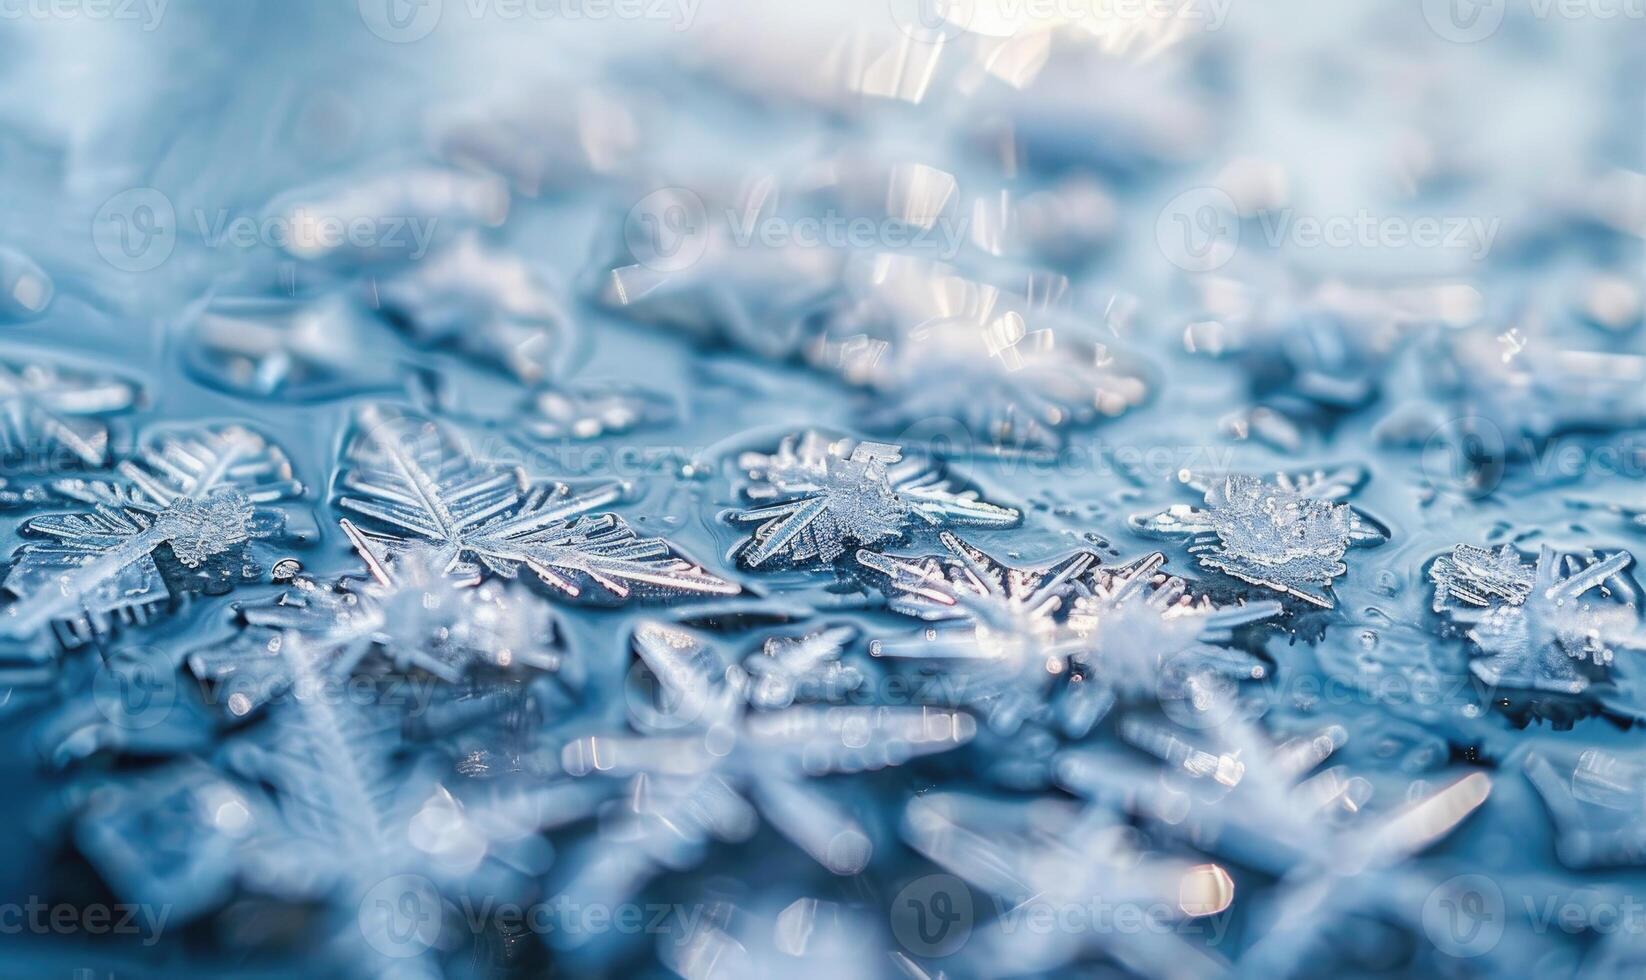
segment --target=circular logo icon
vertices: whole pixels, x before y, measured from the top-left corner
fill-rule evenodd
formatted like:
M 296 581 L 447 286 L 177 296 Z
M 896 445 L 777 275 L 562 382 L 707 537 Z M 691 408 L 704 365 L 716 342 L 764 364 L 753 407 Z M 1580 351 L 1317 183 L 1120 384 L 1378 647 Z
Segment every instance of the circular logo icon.
M 102 662 L 93 680 L 93 699 L 100 712 L 114 725 L 131 730 L 148 729 L 160 724 L 168 718 L 178 698 L 177 670 L 168 657 L 150 648 L 121 650 Z
M 1501 431 L 1491 420 L 1474 416 L 1451 419 L 1437 428 L 1426 441 L 1421 456 L 1421 471 L 1429 486 L 1439 492 L 1477 499 L 1490 495 L 1500 484 L 1507 466 L 1507 447 Z
M 1451 878 L 1433 890 L 1426 899 L 1422 911 L 1422 922 L 1425 933 L 1437 949 L 1450 956 L 1468 958 L 1485 954 L 1497 945 L 1505 929 L 1505 901 L 1500 888 L 1490 877 L 1477 874 L 1466 874 Z
M 1432 31 L 1444 40 L 1462 44 L 1478 42 L 1496 33 L 1504 19 L 1507 5 L 1506 0 L 1422 0 L 1424 18 Z
M 626 217 L 624 227 L 625 241 L 635 261 L 646 268 L 661 272 L 677 272 L 689 268 L 701 259 L 707 250 L 710 232 L 707 210 L 700 196 L 687 188 L 671 187 L 652 192 L 631 208 Z
M 1237 251 L 1241 232 L 1237 206 L 1230 195 L 1217 187 L 1193 188 L 1174 197 L 1161 212 L 1156 225 L 1157 245 L 1165 258 L 1175 266 L 1188 272 L 1201 273 L 1213 271 L 1228 263 Z
M 921 957 L 939 958 L 951 955 L 963 947 L 969 938 L 974 920 L 974 909 L 970 890 L 962 881 L 950 874 L 933 874 L 914 880 L 900 890 L 894 900 L 890 914 L 893 936 L 909 952 Z
M 659 732 L 678 731 L 692 726 L 699 721 L 713 694 L 709 689 L 683 690 L 662 682 L 643 660 L 636 658 L 628 671 L 624 686 L 624 695 L 632 722 L 643 730 Z
M 1156 684 L 1157 699 L 1167 717 L 1184 728 L 1202 730 L 1219 728 L 1231 719 L 1240 707 L 1239 680 L 1226 673 L 1207 669 L 1188 654 L 1179 654 L 1168 658 L 1161 664 Z
M 146 187 L 126 190 L 108 199 L 95 214 L 92 225 L 93 245 L 108 264 L 122 271 L 137 273 L 155 269 L 169 258 L 175 248 L 178 228 L 175 209 L 169 198 L 157 189 Z
M 918 42 L 933 44 L 953 39 L 965 32 L 972 21 L 977 0 L 889 0 L 889 7 L 892 18 L 902 32 Z
M 434 946 L 441 931 L 442 909 L 438 893 L 430 880 L 419 875 L 403 874 L 385 879 L 367 892 L 358 908 L 358 924 L 369 945 L 383 955 L 393 958 L 407 958 L 420 955 Z
M 372 33 L 391 43 L 413 43 L 430 35 L 440 23 L 443 11 L 443 0 L 358 0 L 359 11 L 363 21 Z

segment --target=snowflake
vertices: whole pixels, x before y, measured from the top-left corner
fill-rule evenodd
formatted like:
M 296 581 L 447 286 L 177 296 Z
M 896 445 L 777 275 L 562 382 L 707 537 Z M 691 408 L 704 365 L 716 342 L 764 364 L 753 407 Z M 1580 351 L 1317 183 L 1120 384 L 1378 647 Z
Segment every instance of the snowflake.
M 1144 402 L 1148 389 L 1140 370 L 1081 332 L 1055 304 L 1068 288 L 1066 279 L 1032 278 L 1021 297 L 960 277 L 949 267 L 895 256 L 877 256 L 864 296 L 833 315 L 827 332 L 813 341 L 808 354 L 813 363 L 869 391 L 871 405 L 863 424 L 874 430 L 897 430 L 930 418 L 952 419 L 989 446 L 1021 450 L 1056 450 L 1069 430 L 1118 416 Z
M 1018 511 L 981 500 L 974 491 L 957 492 L 932 465 L 906 458 L 899 447 L 881 443 L 841 441 L 832 444 L 816 431 L 784 439 L 775 455 L 745 454 L 739 462 L 755 482 L 744 492 L 753 501 L 778 500 L 774 503 L 730 514 L 731 521 L 759 525 L 739 551 L 740 561 L 753 568 L 780 557 L 794 564 L 834 562 L 853 545 L 871 545 L 903 539 L 909 531 L 921 527 L 963 526 L 1001 528 L 1016 526 L 1022 518 Z
M 381 674 L 426 676 L 449 686 L 471 681 L 475 690 L 489 690 L 491 677 L 516 678 L 524 671 L 556 673 L 570 687 L 578 684 L 575 665 L 567 660 L 561 626 L 550 607 L 521 587 L 489 582 L 476 587 L 447 578 L 433 546 L 405 548 L 389 561 L 375 554 L 359 530 L 344 519 L 343 528 L 367 562 L 371 575 L 367 580 L 345 579 L 328 588 L 304 578 L 274 601 L 244 606 L 238 611 L 242 627 L 228 643 L 213 643 L 187 655 L 190 672 L 213 687 L 214 697 L 233 716 L 245 716 L 289 689 L 292 674 L 281 647 L 290 642 L 302 643 L 313 670 L 326 677 L 340 679 Z M 412 698 L 429 695 L 412 684 L 407 692 Z M 409 686 L 394 681 L 389 686 L 403 690 Z
M 1137 832 L 1106 808 L 1051 797 L 1021 803 L 956 792 L 935 792 L 918 796 L 904 807 L 901 832 L 911 847 L 939 866 L 994 897 L 1000 917 L 976 925 L 966 942 L 965 957 L 982 974 L 1055 974 L 1094 952 L 1107 953 L 1139 976 L 1209 977 L 1227 975 L 1229 964 L 1179 932 L 1178 925 L 1225 912 L 1235 898 L 1235 882 L 1222 866 L 1191 861 L 1148 848 Z M 910 912 L 949 911 L 971 897 L 940 892 L 923 898 L 925 907 L 891 909 L 894 931 L 903 942 L 917 946 L 930 936 L 917 931 L 932 924 L 914 919 Z M 1025 929 L 1021 925 L 1050 912 L 1060 922 L 1082 921 L 1100 895 L 1103 910 L 1141 924 L 1135 928 Z
M 1332 581 L 1348 570 L 1341 560 L 1349 547 L 1380 544 L 1387 539 L 1387 532 L 1355 507 L 1337 502 L 1362 482 L 1364 475 L 1352 469 L 1299 475 L 1281 473 L 1271 482 L 1240 473 L 1212 480 L 1185 475 L 1186 484 L 1204 493 L 1204 508 L 1178 505 L 1154 514 L 1133 516 L 1131 524 L 1135 531 L 1155 537 L 1188 537 L 1190 551 L 1202 566 L 1327 609 L 1335 605 L 1329 590 Z
M 639 537 L 621 518 L 610 514 L 589 516 L 590 511 L 619 499 L 621 489 L 613 484 L 578 493 L 563 485 L 529 485 L 520 471 L 477 463 L 451 429 L 416 417 L 366 409 L 344 450 L 338 506 L 366 518 L 365 537 L 385 543 L 392 553 L 420 540 L 435 545 L 446 572 L 462 578 L 488 574 L 513 579 L 525 568 L 546 586 L 567 598 L 622 600 L 641 595 L 662 597 L 699 594 L 736 595 L 739 587 L 676 555 L 667 542 Z
M 117 621 L 140 623 L 173 599 L 173 591 L 221 590 L 258 572 L 243 556 L 246 545 L 291 538 L 287 513 L 269 506 L 299 496 L 304 489 L 292 479 L 291 467 L 283 451 L 249 429 L 229 426 L 163 433 L 149 440 L 134 460 L 120 463 L 117 480 L 63 480 L 54 485 L 55 493 L 92 506 L 90 511 L 32 517 L 21 529 L 25 536 L 46 539 L 23 544 L 3 584 L 16 599 L 5 608 L 0 631 L 13 640 L 29 637 L 50 623 L 66 646 L 74 646 L 110 632 Z
M 1646 632 L 1641 629 L 1638 610 L 1630 603 L 1589 601 L 1584 597 L 1596 588 L 1605 591 L 1606 581 L 1632 564 L 1632 554 L 1621 551 L 1577 569 L 1574 559 L 1561 560 L 1552 547 L 1542 547 L 1528 591 L 1517 601 L 1508 597 L 1485 608 L 1462 607 L 1452 612 L 1452 618 L 1469 627 L 1467 635 L 1484 656 L 1470 663 L 1471 671 L 1491 686 L 1578 695 L 1588 689 L 1592 681 L 1607 677 L 1618 650 L 1646 651 Z
M 381 345 L 382 326 L 373 330 L 355 302 L 335 292 L 315 299 L 276 299 L 218 300 L 206 308 L 185 328 L 184 363 L 190 372 L 207 384 L 240 396 L 292 400 L 326 399 L 373 389 L 394 389 L 404 382 L 394 361 L 360 355 Z
M 1444 612 L 1464 607 L 1489 607 L 1501 604 L 1519 605 L 1525 602 L 1534 585 L 1535 567 L 1524 562 L 1512 546 L 1504 545 L 1495 551 L 1458 543 L 1450 554 L 1435 559 L 1428 574 L 1435 587 L 1434 612 Z
M 1577 870 L 1646 865 L 1646 827 L 1641 818 L 1646 805 L 1646 763 L 1637 752 L 1621 755 L 1595 747 L 1583 750 L 1574 765 L 1568 756 L 1563 763 L 1543 752 L 1532 752 L 1524 761 L 1525 774 L 1544 801 L 1556 828 L 1556 851 L 1562 863 Z
M 132 410 L 143 395 L 140 386 L 113 374 L 83 370 L 42 361 L 0 360 L 0 467 L 8 473 L 37 471 L 54 472 L 65 466 L 93 469 L 107 465 L 109 432 L 105 417 Z
M 1216 744 L 1203 748 L 1172 729 L 1132 718 L 1121 724 L 1122 739 L 1165 764 L 1172 778 L 1153 781 L 1102 749 L 1065 750 L 1057 764 L 1061 782 L 1079 796 L 1115 803 L 1148 820 L 1148 825 L 1209 852 L 1276 876 L 1281 880 L 1261 921 L 1277 924 L 1243 953 L 1240 972 L 1268 976 L 1297 976 L 1333 955 L 1326 938 L 1344 919 L 1368 914 L 1386 916 L 1421 936 L 1420 911 L 1405 896 L 1430 892 L 1436 885 L 1423 873 L 1401 867 L 1407 860 L 1444 837 L 1485 803 L 1493 785 L 1488 775 L 1475 771 L 1437 789 L 1418 782 L 1408 790 L 1409 803 L 1375 823 L 1365 810 L 1373 785 L 1337 767 L 1314 771 L 1345 744 L 1349 733 L 1337 724 L 1277 744 L 1237 715 L 1218 724 Z
M 533 268 L 517 256 L 486 249 L 475 235 L 466 234 L 452 245 L 393 274 L 375 278 L 369 285 L 370 304 L 394 323 L 404 328 L 420 348 L 452 347 L 527 384 L 536 384 L 559 374 L 572 347 L 573 329 L 563 301 Z
M 640 841 L 619 854 L 606 849 L 592 855 L 567 891 L 622 900 L 610 891 L 630 892 L 664 867 L 695 863 L 708 839 L 743 840 L 752 834 L 761 816 L 829 871 L 843 876 L 859 873 L 874 852 L 870 833 L 854 812 L 867 802 L 847 783 L 832 781 L 826 789 L 807 786 L 807 778 L 876 770 L 957 747 L 970 740 L 975 726 L 965 713 L 921 707 L 797 705 L 769 711 L 750 708 L 764 696 L 744 670 L 695 633 L 655 623 L 637 626 L 632 644 L 645 668 L 632 670 L 628 696 L 632 722 L 646 735 L 592 735 L 569 744 L 564 751 L 565 769 L 572 773 L 639 778 L 625 839 Z M 631 685 L 649 677 L 649 690 Z
M 262 725 L 227 741 L 218 755 L 216 771 L 187 763 L 144 782 L 110 782 L 92 794 L 76 825 L 77 844 L 119 895 L 177 909 L 181 920 L 195 920 L 248 894 L 311 905 L 319 916 L 314 924 L 328 931 L 309 947 L 319 961 L 350 975 L 440 976 L 432 948 L 440 919 L 448 913 L 441 894 L 457 894 L 469 886 L 517 897 L 522 878 L 545 871 L 550 855 L 538 836 L 546 828 L 588 818 L 603 794 L 597 785 L 554 783 L 464 799 L 435 779 L 429 767 L 404 758 L 400 711 L 394 706 L 337 697 L 324 683 L 304 644 L 297 640 L 280 648 L 301 695 L 277 706 Z M 402 934 L 382 919 L 392 912 L 412 919 Z

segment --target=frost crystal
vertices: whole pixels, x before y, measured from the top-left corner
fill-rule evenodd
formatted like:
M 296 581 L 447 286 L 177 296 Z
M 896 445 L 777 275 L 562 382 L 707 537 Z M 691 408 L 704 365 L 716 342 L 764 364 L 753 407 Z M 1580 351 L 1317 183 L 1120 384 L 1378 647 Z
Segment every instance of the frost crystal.
M 544 389 L 533 394 L 529 410 L 521 425 L 526 434 L 541 440 L 585 440 L 623 434 L 673 423 L 678 415 L 674 402 L 661 394 L 632 385 L 614 384 L 604 385 L 578 384 Z
M 1532 582 L 1521 599 L 1506 598 L 1485 608 L 1459 607 L 1451 616 L 1469 627 L 1467 635 L 1485 656 L 1470 663 L 1471 670 L 1489 685 L 1570 695 L 1583 693 L 1594 680 L 1606 679 L 1617 651 L 1646 651 L 1646 632 L 1641 629 L 1638 610 L 1629 602 L 1591 600 L 1587 595 L 1597 589 L 1606 594 L 1606 581 L 1632 564 L 1631 554 L 1622 551 L 1578 569 L 1573 559 L 1563 560 L 1547 545 L 1540 552 Z
M 675 554 L 664 540 L 640 538 L 621 518 L 610 514 L 589 516 L 590 511 L 619 499 L 620 487 L 610 485 L 579 493 L 564 485 L 528 485 L 522 472 L 483 464 L 470 457 L 454 431 L 430 422 L 373 408 L 365 411 L 344 452 L 338 506 L 366 518 L 365 536 L 397 551 L 416 541 L 432 543 L 446 572 L 461 577 L 489 574 L 514 579 L 524 568 L 561 596 L 619 601 L 634 597 L 738 593 L 738 587 Z
M 304 578 L 275 601 L 246 606 L 239 611 L 244 627 L 229 643 L 215 643 L 191 653 L 186 660 L 191 671 L 216 689 L 216 698 L 235 717 L 248 714 L 290 687 L 291 675 L 282 648 L 290 642 L 303 645 L 312 670 L 334 679 L 386 672 L 425 675 L 454 686 L 481 671 L 507 677 L 525 670 L 558 672 L 563 681 L 576 686 L 578 674 L 566 660 L 559 621 L 544 601 L 516 586 L 507 589 L 495 582 L 472 588 L 448 579 L 432 546 L 403 549 L 392 562 L 378 559 L 352 524 L 344 520 L 344 529 L 365 557 L 373 577 L 363 582 L 349 578 L 328 589 Z
M 404 328 L 419 347 L 452 347 L 529 385 L 554 377 L 572 349 L 572 325 L 561 300 L 530 265 L 514 255 L 489 251 L 472 235 L 465 235 L 453 245 L 394 274 L 373 281 L 368 299 L 390 320 Z
M 1058 449 L 1067 430 L 1121 415 L 1144 401 L 1148 389 L 1137 367 L 1127 363 L 1052 307 L 1069 286 L 1063 278 L 1031 278 L 1023 296 L 1004 294 L 994 287 L 962 278 L 946 267 L 883 254 L 875 259 L 865 297 L 835 314 L 828 333 L 814 341 L 808 354 L 813 363 L 871 391 L 875 407 L 864 419 L 871 429 L 900 429 L 930 418 L 954 419 L 988 446 L 1030 450 Z
M 1351 506 L 1339 502 L 1364 479 L 1352 469 L 1301 475 L 1279 473 L 1273 482 L 1239 474 L 1208 480 L 1190 476 L 1185 482 L 1204 493 L 1204 507 L 1177 505 L 1159 513 L 1133 516 L 1132 528 L 1155 537 L 1188 537 L 1190 551 L 1203 566 L 1328 609 L 1334 605 L 1329 585 L 1348 569 L 1341 560 L 1349 547 L 1381 544 L 1388 534 L 1367 516 Z
M 139 386 L 115 375 L 81 370 L 46 362 L 0 361 L 0 448 L 0 463 L 6 471 L 50 470 L 64 464 L 87 468 L 99 468 L 107 463 L 109 435 L 105 417 L 131 410 L 142 395 Z
M 1443 612 L 1459 608 L 1458 603 L 1475 607 L 1488 607 L 1500 604 L 1519 605 L 1528 597 L 1534 584 L 1535 567 L 1524 562 L 1514 548 L 1505 544 L 1495 551 L 1459 543 L 1450 554 L 1438 557 L 1430 567 L 1429 575 L 1435 586 L 1434 611 Z
M 241 396 L 300 400 L 329 398 L 371 389 L 393 389 L 403 382 L 398 366 L 380 358 L 362 356 L 361 352 L 380 346 L 385 327 L 373 331 L 355 302 L 336 293 L 314 299 L 223 300 L 213 303 L 185 328 L 184 351 L 186 367 L 203 382 Z
M 774 455 L 746 454 L 739 462 L 755 481 L 744 493 L 751 501 L 778 500 L 770 504 L 730 514 L 731 521 L 758 524 L 750 540 L 738 551 L 741 562 L 756 568 L 778 557 L 795 564 L 830 563 L 846 553 L 849 547 L 899 540 L 918 527 L 966 526 L 999 528 L 1016 526 L 1022 518 L 1018 511 L 982 501 L 974 491 L 957 492 L 930 464 L 905 459 L 899 446 L 846 440 L 831 444 L 819 433 L 809 432 L 800 438 L 787 437 Z
M 827 774 L 876 770 L 965 744 L 975 728 L 965 713 L 919 707 L 798 705 L 773 711 L 750 710 L 750 699 L 764 697 L 745 672 L 695 633 L 649 622 L 636 628 L 632 644 L 652 681 L 651 698 L 631 687 L 628 693 L 632 721 L 648 735 L 588 736 L 565 747 L 564 766 L 570 773 L 637 777 L 631 820 L 648 843 L 624 864 L 621 889 L 632 890 L 670 861 L 677 864 L 698 853 L 706 839 L 743 840 L 754 831 L 757 812 L 826 869 L 840 875 L 856 874 L 866 866 L 874 847 L 868 829 L 857 817 L 848 783 L 812 788 L 805 780 Z M 616 854 L 597 856 L 582 878 L 610 875 Z M 656 849 L 666 844 L 674 858 L 665 858 Z M 590 881 L 589 888 L 617 887 Z
M 24 638 L 53 623 L 65 645 L 77 645 L 111 630 L 117 621 L 140 622 L 173 598 L 174 588 L 189 591 L 222 590 L 251 574 L 254 568 L 229 560 L 249 542 L 275 540 L 287 534 L 287 514 L 269 506 L 301 494 L 283 451 L 247 429 L 232 426 L 164 434 L 150 441 L 135 460 L 120 463 L 117 480 L 62 480 L 53 487 L 56 493 L 92 506 L 88 512 L 37 516 L 22 525 L 23 535 L 47 539 L 23 544 L 3 584 L 16 600 L 5 608 L 0 628 L 8 638 Z M 179 566 L 161 573 L 167 557 Z
M 1243 681 L 1262 677 L 1266 671 L 1255 658 L 1227 648 L 1235 628 L 1278 615 L 1279 603 L 1263 601 L 1220 610 L 1207 599 L 1193 600 L 1183 580 L 1159 574 L 1165 556 L 1155 554 L 1118 569 L 1099 568 L 1097 555 L 1082 551 L 1043 568 L 1012 568 L 945 533 L 941 538 L 953 557 L 907 560 L 860 550 L 857 560 L 876 574 L 895 611 L 944 624 L 909 637 L 877 640 L 870 647 L 876 656 L 935 660 L 965 675 L 967 698 L 987 704 L 991 728 L 1008 732 L 1047 709 L 1047 691 L 1061 678 L 1068 683 L 1050 704 L 1062 729 L 1073 738 L 1083 734 L 1117 702 L 1179 695 L 1185 687 L 1203 683 L 1208 671 Z

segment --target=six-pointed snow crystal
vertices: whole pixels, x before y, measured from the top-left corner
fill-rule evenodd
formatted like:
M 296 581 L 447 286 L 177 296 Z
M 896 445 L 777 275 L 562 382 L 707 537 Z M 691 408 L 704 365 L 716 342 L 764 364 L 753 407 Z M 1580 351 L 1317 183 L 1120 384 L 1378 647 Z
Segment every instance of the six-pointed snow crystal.
M 621 498 L 621 488 L 614 483 L 579 492 L 565 485 L 529 483 L 521 471 L 477 461 L 454 430 L 419 417 L 373 408 L 362 413 L 344 451 L 337 506 L 360 518 L 363 535 L 394 553 L 417 541 L 432 545 L 445 573 L 459 576 L 492 575 L 513 579 L 526 570 L 559 596 L 614 601 L 640 597 L 736 594 L 738 587 L 680 556 L 664 540 L 640 537 L 618 515 L 590 513 Z
M 174 592 L 222 591 L 258 573 L 265 564 L 245 558 L 246 545 L 281 540 L 288 534 L 289 514 L 275 506 L 303 493 L 282 450 L 247 428 L 227 426 L 155 434 L 134 460 L 122 461 L 112 478 L 61 480 L 54 492 L 89 506 L 87 511 L 31 517 L 20 529 L 27 538 L 2 585 L 15 599 L 0 612 L 0 630 L 7 638 L 22 639 L 51 624 L 66 645 L 76 645 L 109 632 L 119 623 L 142 623 L 175 598 Z
M 774 454 L 747 453 L 739 462 L 752 481 L 743 494 L 758 506 L 731 513 L 731 521 L 758 525 L 739 553 L 739 559 L 753 569 L 778 559 L 795 564 L 832 563 L 853 546 L 899 541 L 916 529 L 955 527 L 1010 528 L 1022 521 L 1018 510 L 987 502 L 974 491 L 957 491 L 935 466 L 917 459 L 906 459 L 901 448 L 889 444 L 843 440 L 831 443 L 823 434 L 814 431 L 784 439 Z
M 1272 481 L 1240 473 L 1216 477 L 1188 476 L 1184 482 L 1205 495 L 1203 507 L 1176 505 L 1160 512 L 1132 517 L 1132 528 L 1151 536 L 1188 538 L 1189 551 L 1203 566 L 1327 609 L 1334 605 L 1330 584 L 1348 570 L 1342 559 L 1350 547 L 1380 544 L 1388 533 L 1367 515 L 1342 501 L 1364 480 L 1364 474 L 1350 468 L 1301 474 L 1278 473 Z

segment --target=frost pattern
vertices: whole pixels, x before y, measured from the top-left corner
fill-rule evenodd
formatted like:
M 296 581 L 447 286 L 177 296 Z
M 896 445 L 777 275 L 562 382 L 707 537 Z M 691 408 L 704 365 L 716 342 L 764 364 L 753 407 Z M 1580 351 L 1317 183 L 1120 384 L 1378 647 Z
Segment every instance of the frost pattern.
M 150 441 L 135 460 L 122 461 L 113 480 L 64 480 L 54 486 L 56 493 L 91 506 L 86 512 L 36 516 L 23 524 L 24 536 L 41 539 L 24 544 L 3 585 L 16 598 L 5 610 L 0 629 L 7 638 L 26 638 L 51 623 L 65 644 L 73 646 L 109 632 L 118 622 L 140 623 L 172 600 L 174 586 L 196 591 L 226 588 L 255 573 L 257 567 L 233 560 L 247 543 L 280 540 L 288 530 L 288 516 L 274 505 L 302 494 L 283 451 L 248 429 L 230 426 L 162 434 Z M 164 577 L 156 558 L 163 547 L 182 569 Z
M 1353 506 L 1339 502 L 1365 479 L 1354 469 L 1300 475 L 1279 473 L 1272 482 L 1241 473 L 1208 480 L 1193 476 L 1185 482 L 1204 493 L 1204 507 L 1176 505 L 1161 512 L 1131 518 L 1133 529 L 1155 537 L 1183 537 L 1189 539 L 1189 551 L 1205 567 L 1324 608 L 1332 608 L 1331 582 L 1348 570 L 1342 559 L 1351 546 L 1377 545 L 1388 538 L 1385 531 Z
M 665 541 L 639 537 L 619 516 L 589 513 L 620 498 L 620 488 L 613 484 L 578 493 L 564 485 L 530 485 L 519 471 L 484 465 L 470 458 L 454 431 L 416 417 L 369 409 L 345 449 L 338 506 L 364 518 L 363 535 L 393 552 L 419 541 L 434 545 L 445 572 L 461 578 L 487 574 L 513 579 L 524 569 L 562 597 L 621 601 L 632 597 L 738 593 L 737 586 L 676 555 Z
M 1489 607 L 1500 604 L 1519 605 L 1528 598 L 1534 584 L 1535 568 L 1521 560 L 1519 553 L 1511 545 L 1504 545 L 1495 551 L 1459 543 L 1451 553 L 1435 559 L 1428 574 L 1435 587 L 1434 612 L 1443 612 L 1464 606 Z
M 816 431 L 784 439 L 775 454 L 746 453 L 739 462 L 755 482 L 744 491 L 749 500 L 778 502 L 731 513 L 731 521 L 759 525 L 739 552 L 740 561 L 754 569 L 780 558 L 793 564 L 830 563 L 847 553 L 849 547 L 901 540 L 914 528 L 951 526 L 1001 528 L 1016 526 L 1022 518 L 1017 510 L 985 502 L 973 491 L 958 491 L 931 465 L 904 457 L 901 448 L 883 443 L 842 441 L 832 444 Z

